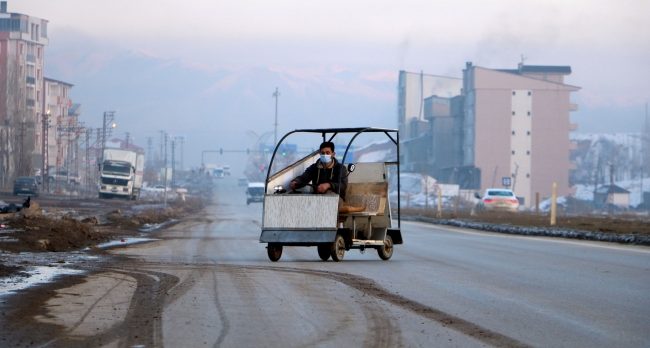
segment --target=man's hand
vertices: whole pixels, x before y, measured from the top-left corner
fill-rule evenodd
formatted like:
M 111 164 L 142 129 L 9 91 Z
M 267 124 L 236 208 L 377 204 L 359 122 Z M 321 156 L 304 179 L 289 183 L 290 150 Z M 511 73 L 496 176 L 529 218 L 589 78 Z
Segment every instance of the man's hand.
M 329 190 L 330 190 L 332 186 L 331 185 L 330 183 L 323 183 L 317 186 L 317 192 L 320 193 L 325 193 Z

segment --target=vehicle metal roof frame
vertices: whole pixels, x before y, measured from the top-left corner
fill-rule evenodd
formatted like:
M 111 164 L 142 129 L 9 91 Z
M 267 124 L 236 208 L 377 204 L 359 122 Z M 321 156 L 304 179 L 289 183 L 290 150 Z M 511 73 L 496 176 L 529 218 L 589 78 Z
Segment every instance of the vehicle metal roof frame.
M 350 128 L 331 128 L 309 129 L 296 129 L 285 134 L 276 144 L 269 163 L 265 180 L 265 186 L 267 185 L 271 174 L 272 165 L 280 145 L 287 137 L 295 133 L 321 133 L 324 142 L 333 140 L 334 137 L 340 133 L 356 133 L 351 139 L 347 146 L 341 161 L 341 165 L 343 165 L 349 149 L 355 138 L 362 133 L 384 133 L 395 145 L 397 149 L 397 162 L 393 162 L 397 164 L 397 189 L 398 193 L 397 197 L 398 228 L 401 228 L 401 205 L 400 199 L 401 195 L 400 170 L 400 164 L 399 133 L 398 129 L 367 127 L 354 127 Z M 328 140 L 326 140 L 326 134 L 332 134 Z M 393 138 L 389 133 L 395 133 L 395 138 Z M 341 179 L 339 175 L 339 186 Z

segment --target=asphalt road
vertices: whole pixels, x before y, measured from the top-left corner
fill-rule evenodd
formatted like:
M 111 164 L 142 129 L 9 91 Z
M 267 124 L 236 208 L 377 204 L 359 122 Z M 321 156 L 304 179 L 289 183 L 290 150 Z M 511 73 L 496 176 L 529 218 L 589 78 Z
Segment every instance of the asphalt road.
M 87 277 L 50 291 L 37 310 L 25 311 L 20 327 L 6 342 L 26 344 L 47 346 L 285 347 L 325 346 L 406 347 L 540 346 L 559 347 L 647 347 L 650 343 L 650 248 L 547 238 L 519 237 L 415 223 L 401 224 L 405 244 L 396 246 L 392 260 L 381 261 L 374 250 L 347 252 L 342 263 L 320 261 L 315 248 L 286 247 L 279 263 L 269 262 L 264 245 L 259 243 L 261 204 L 245 205 L 244 189 L 228 178 L 217 185 L 217 202 L 203 218 L 180 224 L 160 234 L 161 241 L 113 250 L 116 259 L 100 266 Z M 20 297 L 12 298 L 16 307 Z M 13 321 L 17 311 L 10 312 Z

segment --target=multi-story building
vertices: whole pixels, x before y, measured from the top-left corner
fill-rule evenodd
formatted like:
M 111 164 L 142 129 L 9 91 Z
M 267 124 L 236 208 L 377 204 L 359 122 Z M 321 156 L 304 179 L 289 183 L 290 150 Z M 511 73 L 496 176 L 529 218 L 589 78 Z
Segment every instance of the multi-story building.
M 580 87 L 564 84 L 564 76 L 571 74 L 570 66 L 533 66 L 520 64 L 517 69 L 491 69 L 475 66 L 468 62 L 464 70 L 463 87 L 464 109 L 462 154 L 464 166 L 473 166 L 480 170 L 480 189 L 502 186 L 502 180 L 509 181 L 516 195 L 524 199 L 525 205 L 533 206 L 536 192 L 543 197 L 550 196 L 553 182 L 557 183 L 558 195 L 570 194 L 569 173 L 573 167 L 570 161 L 570 151 L 574 146 L 569 139 L 569 133 L 578 127 L 570 122 L 570 112 L 578 109 L 571 101 L 571 93 L 577 91 Z
M 570 66 L 539 66 L 521 65 L 516 69 L 488 69 L 467 63 L 462 80 L 462 91 L 452 96 L 421 92 L 431 87 L 422 76 L 400 71 L 398 116 L 401 131 L 407 134 L 402 143 L 403 163 L 405 170 L 423 173 L 434 176 L 439 182 L 457 184 L 466 189 L 483 190 L 490 187 L 500 187 L 507 183 L 528 207 L 534 204 L 535 194 L 539 193 L 542 198 L 550 195 L 554 181 L 558 186 L 558 195 L 570 194 L 569 173 L 573 166 L 570 160 L 570 152 L 575 146 L 569 139 L 569 133 L 578 127 L 570 122 L 570 112 L 578 108 L 570 99 L 570 94 L 580 88 L 564 83 L 564 76 L 571 74 Z
M 31 175 L 36 168 L 40 168 L 42 160 L 36 141 L 36 133 L 40 120 L 44 99 L 43 86 L 44 47 L 48 44 L 47 29 L 47 20 L 16 13 L 7 13 L 7 1 L 0 1 L 0 185 L 6 187 L 16 175 Z
M 75 109 L 70 98 L 70 91 L 73 85 L 69 83 L 45 77 L 45 115 L 47 116 L 49 127 L 42 128 L 47 136 L 38 138 L 47 138 L 47 144 L 45 155 L 47 167 L 65 168 L 69 167 L 69 153 L 70 143 L 77 138 L 77 134 L 80 130 L 78 126 L 78 115 L 74 111 Z
M 423 156 L 428 156 L 422 150 L 423 142 L 427 142 L 423 137 L 430 129 L 430 124 L 424 114 L 424 99 L 430 96 L 436 96 L 444 98 L 449 98 L 460 94 L 462 83 L 462 78 L 449 77 L 403 71 L 399 71 L 398 88 L 398 125 L 402 141 L 412 145 L 404 148 L 406 151 L 402 152 L 402 160 L 406 165 L 405 169 L 412 171 L 422 171 Z

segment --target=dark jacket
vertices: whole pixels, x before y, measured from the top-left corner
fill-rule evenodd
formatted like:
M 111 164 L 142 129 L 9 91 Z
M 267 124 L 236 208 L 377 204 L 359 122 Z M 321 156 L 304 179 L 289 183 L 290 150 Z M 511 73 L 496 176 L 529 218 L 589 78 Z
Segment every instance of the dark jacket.
M 317 186 L 323 183 L 330 183 L 332 187 L 332 191 L 340 195 L 341 198 L 345 200 L 345 194 L 347 186 L 348 176 L 346 168 L 333 157 L 334 165 L 330 168 L 326 168 L 319 160 L 307 168 L 304 173 L 293 180 L 297 183 L 296 188 L 300 188 L 305 186 L 311 182 L 312 189 L 315 193 Z M 340 178 L 340 187 L 339 184 L 339 176 Z

